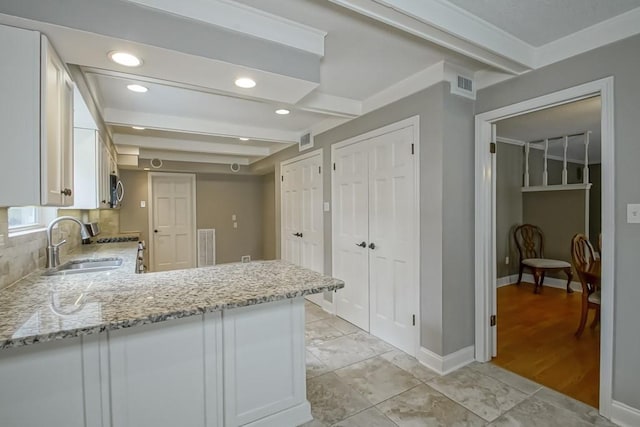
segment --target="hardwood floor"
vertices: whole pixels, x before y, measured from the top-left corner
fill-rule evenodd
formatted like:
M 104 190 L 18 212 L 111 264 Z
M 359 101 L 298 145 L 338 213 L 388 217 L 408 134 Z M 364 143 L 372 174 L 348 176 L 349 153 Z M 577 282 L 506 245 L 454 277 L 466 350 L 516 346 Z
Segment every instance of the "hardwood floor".
M 580 339 L 573 337 L 579 323 L 581 302 L 579 293 L 568 294 L 562 289 L 545 287 L 542 294 L 533 294 L 533 284 L 524 283 L 519 286 L 513 285 L 502 287 L 497 289 L 498 311 L 498 356 L 491 361 L 495 364 L 597 408 L 599 395 L 600 326 L 593 329 L 589 327 L 595 311 L 590 309 L 588 323 Z

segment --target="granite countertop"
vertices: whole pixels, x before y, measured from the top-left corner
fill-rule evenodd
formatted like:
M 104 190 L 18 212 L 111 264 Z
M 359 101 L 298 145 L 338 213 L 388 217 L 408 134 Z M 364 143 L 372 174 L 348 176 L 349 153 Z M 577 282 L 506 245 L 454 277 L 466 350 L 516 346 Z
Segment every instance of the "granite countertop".
M 121 257 L 124 261 L 122 266 L 115 270 L 57 276 L 42 276 L 43 270 L 35 272 L 0 291 L 0 349 L 118 329 L 216 311 L 286 299 L 343 288 L 344 282 L 283 261 L 257 261 L 154 273 L 134 274 L 137 243 L 111 243 L 84 246 L 61 261 L 95 258 Z

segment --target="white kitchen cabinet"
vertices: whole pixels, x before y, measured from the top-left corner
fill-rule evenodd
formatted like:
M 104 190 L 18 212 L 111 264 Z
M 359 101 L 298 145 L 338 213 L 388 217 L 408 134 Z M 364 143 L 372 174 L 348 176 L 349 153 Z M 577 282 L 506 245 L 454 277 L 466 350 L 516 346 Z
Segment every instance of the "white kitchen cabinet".
M 71 206 L 73 202 L 73 83 L 64 65 L 45 36 L 38 32 L 0 25 L 0 55 L 5 59 L 0 64 L 0 128 L 3 146 L 0 162 L 0 206 L 19 206 L 32 205 L 55 206 Z
M 74 128 L 74 164 L 75 186 L 75 201 L 72 209 L 87 209 L 110 208 L 110 185 L 109 176 L 114 170 L 114 160 L 97 130 L 82 128 Z

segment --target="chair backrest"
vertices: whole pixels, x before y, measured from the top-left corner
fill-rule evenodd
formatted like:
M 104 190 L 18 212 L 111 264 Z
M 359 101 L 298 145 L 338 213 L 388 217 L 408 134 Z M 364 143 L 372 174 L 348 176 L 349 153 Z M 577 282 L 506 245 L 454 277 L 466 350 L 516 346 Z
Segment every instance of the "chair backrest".
M 520 256 L 520 260 L 532 258 L 544 258 L 544 239 L 543 234 L 540 228 L 531 224 L 524 224 L 514 228 L 514 239 Z
M 574 235 L 572 239 L 571 251 L 573 264 L 577 267 L 588 264 L 596 259 L 595 253 L 596 254 L 595 250 L 590 242 L 586 236 L 586 235 L 579 233 Z

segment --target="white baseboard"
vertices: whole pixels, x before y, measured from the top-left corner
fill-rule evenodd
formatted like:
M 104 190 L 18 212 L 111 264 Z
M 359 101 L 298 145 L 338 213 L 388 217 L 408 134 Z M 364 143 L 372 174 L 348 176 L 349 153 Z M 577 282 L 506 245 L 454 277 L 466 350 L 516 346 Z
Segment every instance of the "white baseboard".
M 422 364 L 441 375 L 445 375 L 467 365 L 475 360 L 475 347 L 472 345 L 445 356 L 438 355 L 423 347 L 420 348 L 417 359 Z
M 245 427 L 270 427 L 293 426 L 302 425 L 312 420 L 311 409 L 309 402 L 306 401 L 302 403 L 266 417 L 257 420 L 245 425 Z
M 566 280 L 550 277 L 546 277 L 544 281 L 543 286 L 545 286 L 562 289 L 566 289 Z M 517 282 L 518 276 L 516 273 L 515 275 L 505 276 L 497 279 L 496 285 L 498 288 L 512 284 Z M 533 275 L 529 273 L 524 273 L 521 281 L 532 283 L 536 283 L 535 282 Z M 582 288 L 580 282 L 572 281 L 571 284 L 571 289 L 577 292 L 582 292 Z
M 611 407 L 611 421 L 623 427 L 631 427 L 640 426 L 640 410 L 629 406 L 623 403 L 613 400 Z

